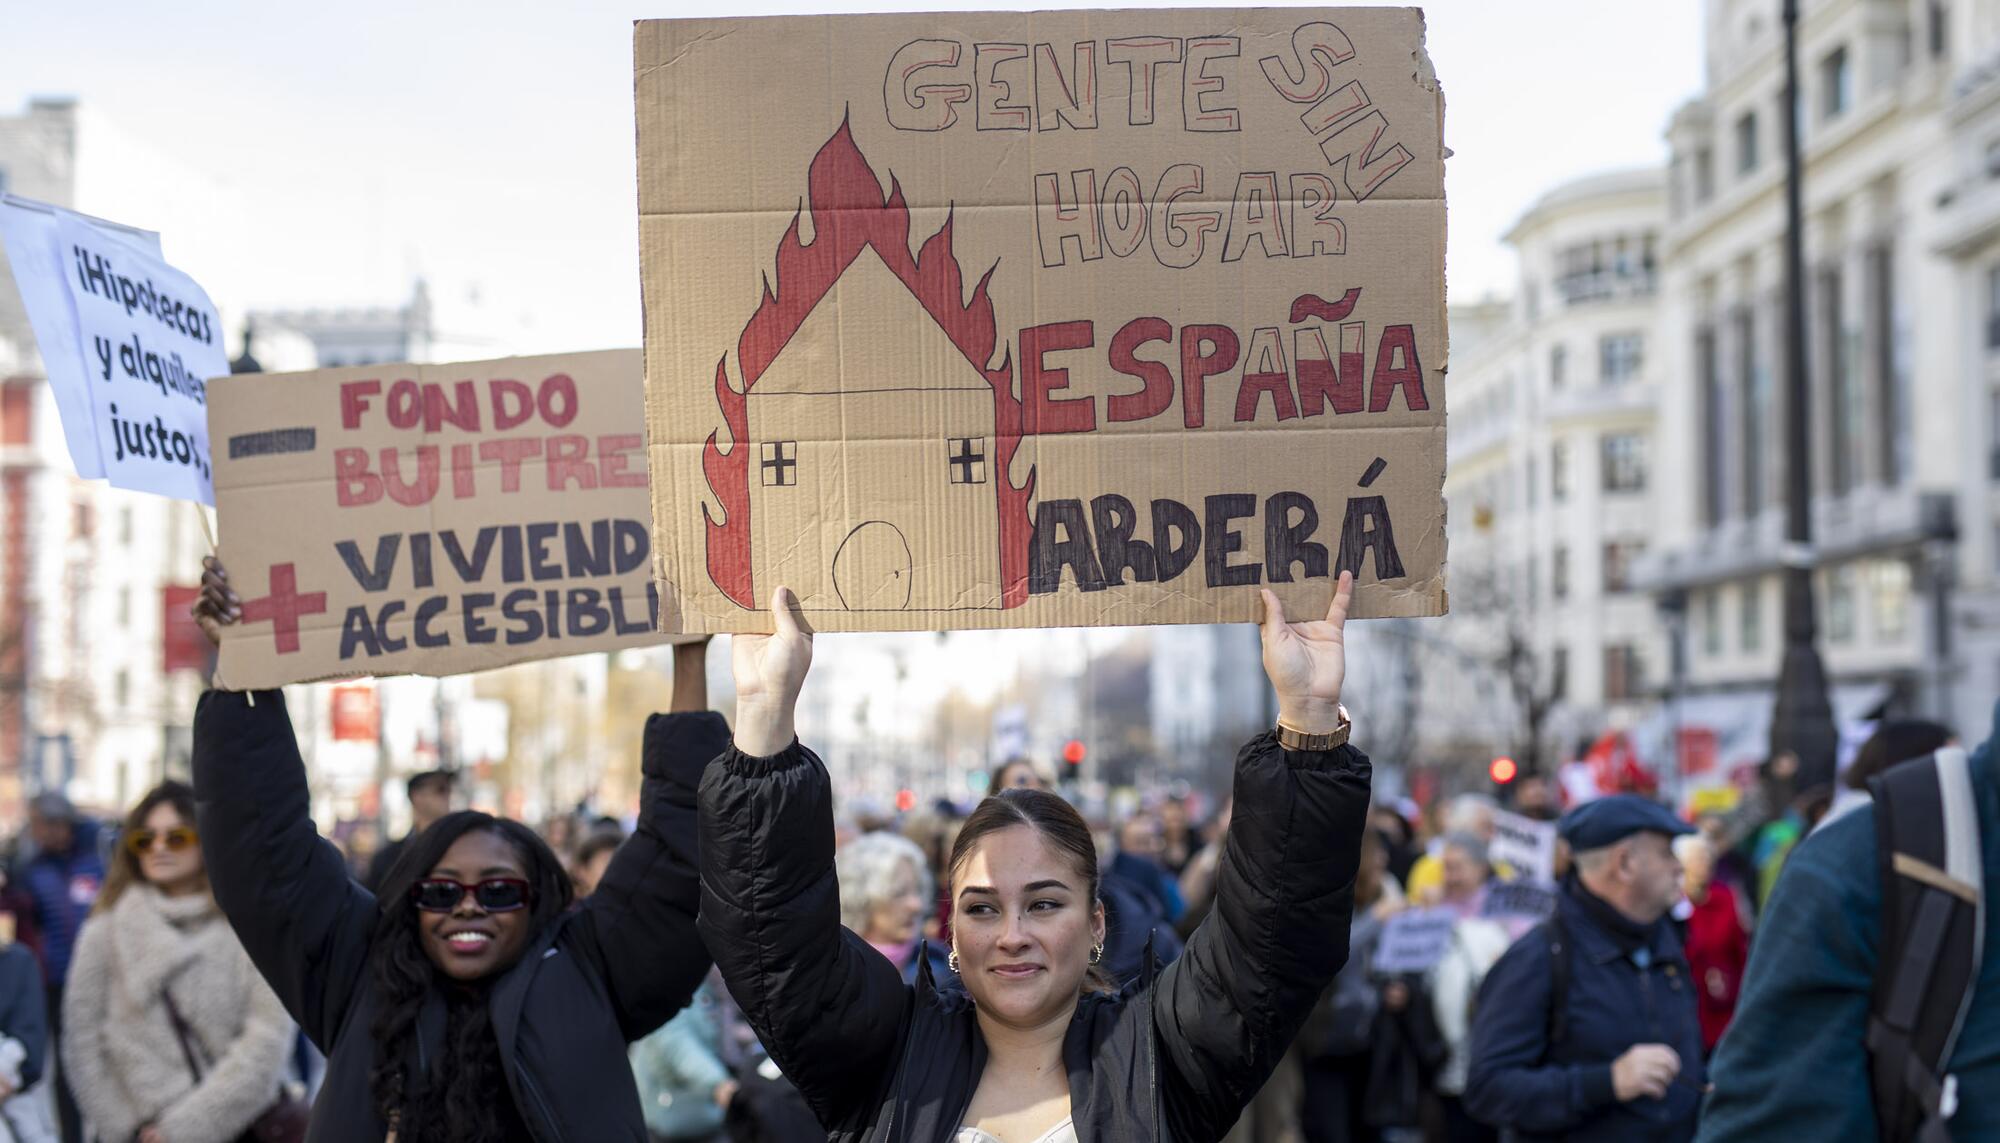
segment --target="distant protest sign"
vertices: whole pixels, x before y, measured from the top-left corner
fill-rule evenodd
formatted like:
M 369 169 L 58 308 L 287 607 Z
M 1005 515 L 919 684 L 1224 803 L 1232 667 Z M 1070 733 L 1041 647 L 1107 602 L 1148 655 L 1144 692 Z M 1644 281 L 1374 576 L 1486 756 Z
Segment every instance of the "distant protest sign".
M 1299 616 L 1323 612 L 1340 569 L 1357 573 L 1356 616 L 1431 616 L 1445 611 L 1445 328 L 1442 100 L 1416 9 L 1229 9 L 839 16 L 641 22 L 635 44 L 648 427 L 656 543 L 689 630 L 756 630 L 772 588 L 789 585 L 822 631 L 1248 621 L 1266 584 Z
M 0 202 L 0 235 L 32 325 L 78 475 L 108 480 L 113 486 L 210 504 L 214 501 L 206 406 L 207 380 L 229 373 L 220 318 L 202 287 L 161 259 L 156 236 L 105 225 L 62 209 L 8 197 Z
M 1547 880 L 1524 880 L 1497 883 L 1489 886 L 1481 913 L 1483 917 L 1499 920 L 1525 919 L 1539 921 L 1551 915 L 1557 906 L 1558 888 Z
M 1385 923 L 1375 951 L 1372 968 L 1375 973 L 1386 975 L 1426 972 L 1437 964 L 1449 946 L 1458 915 L 1446 908 L 1413 908 L 1394 914 Z
M 1517 875 L 1545 882 L 1553 880 L 1557 830 L 1557 823 L 1536 820 L 1510 811 L 1496 811 L 1494 815 L 1494 834 L 1489 847 L 1489 856 L 1493 862 L 1511 867 Z
M 659 643 L 658 629 L 673 624 L 671 596 L 660 593 L 651 570 L 639 352 L 627 350 L 446 365 L 386 365 L 222 379 L 211 390 L 221 554 L 243 603 L 243 622 L 225 629 L 218 673 L 230 687 L 261 687 L 328 677 L 409 673 L 447 675 L 527 660 Z

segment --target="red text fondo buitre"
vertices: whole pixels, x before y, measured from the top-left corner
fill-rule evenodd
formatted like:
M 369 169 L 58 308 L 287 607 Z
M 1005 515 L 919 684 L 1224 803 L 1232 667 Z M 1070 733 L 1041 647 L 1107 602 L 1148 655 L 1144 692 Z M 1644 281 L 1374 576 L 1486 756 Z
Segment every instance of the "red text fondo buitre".
M 609 515 L 588 519 L 544 520 L 377 534 L 371 550 L 354 538 L 333 542 L 344 566 L 364 593 L 396 597 L 351 605 L 343 616 L 339 658 L 345 660 L 462 645 L 520 646 L 552 640 L 645 635 L 657 627 L 660 596 L 650 577 L 650 532 L 645 520 Z M 391 503 L 416 508 L 444 501 L 535 493 L 560 494 L 647 487 L 642 433 L 584 434 L 570 431 L 580 410 L 578 386 L 568 374 L 556 373 L 534 384 L 512 379 L 460 380 L 449 383 L 364 379 L 340 385 L 340 424 L 347 433 L 382 427 L 424 435 L 454 431 L 448 442 L 334 449 L 336 504 L 344 509 Z M 471 590 L 412 596 L 437 588 L 441 579 Z M 647 573 L 643 592 L 628 581 L 636 573 Z M 626 580 L 594 587 L 587 580 Z

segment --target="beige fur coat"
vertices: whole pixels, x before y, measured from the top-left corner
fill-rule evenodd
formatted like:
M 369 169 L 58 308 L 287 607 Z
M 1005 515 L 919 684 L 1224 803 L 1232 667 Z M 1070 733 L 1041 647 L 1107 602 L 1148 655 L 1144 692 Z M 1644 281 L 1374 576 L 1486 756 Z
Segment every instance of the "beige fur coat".
M 169 1143 L 227 1143 L 277 1100 L 293 1038 L 293 1027 L 275 994 L 265 985 L 208 893 L 169 899 L 147 884 L 129 887 L 110 910 L 90 917 L 81 930 L 63 1004 L 62 1062 L 82 1113 L 104 1143 L 126 1143 L 141 1126 L 151 1122 Z M 204 1081 L 197 1087 L 162 999 L 168 988 L 183 1019 L 192 1027 Z

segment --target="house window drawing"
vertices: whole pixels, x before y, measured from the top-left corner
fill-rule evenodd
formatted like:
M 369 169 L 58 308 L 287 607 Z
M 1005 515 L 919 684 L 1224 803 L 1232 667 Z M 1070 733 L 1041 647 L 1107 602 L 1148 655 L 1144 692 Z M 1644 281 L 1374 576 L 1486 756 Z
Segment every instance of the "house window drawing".
M 706 562 L 710 578 L 737 606 L 756 610 L 772 584 L 790 586 L 807 610 L 912 611 L 1000 610 L 1025 604 L 1034 464 L 1022 456 L 1022 407 L 1014 392 L 1014 367 L 988 293 L 989 269 L 968 292 L 955 249 L 950 211 L 921 239 L 896 180 L 877 177 L 843 123 L 810 161 L 807 199 L 777 249 L 775 268 L 734 349 L 717 362 L 714 384 L 723 422 L 703 448 L 702 469 L 715 501 L 706 507 Z M 798 464 L 801 440 L 835 444 L 815 446 L 809 467 Z M 801 237 L 809 216 L 812 240 Z
M 985 442 L 983 438 L 951 438 L 949 446 L 950 484 L 982 484 L 986 482 L 985 467 Z
M 797 467 L 797 441 L 773 441 L 762 444 L 762 483 L 764 487 L 790 487 L 798 484 Z

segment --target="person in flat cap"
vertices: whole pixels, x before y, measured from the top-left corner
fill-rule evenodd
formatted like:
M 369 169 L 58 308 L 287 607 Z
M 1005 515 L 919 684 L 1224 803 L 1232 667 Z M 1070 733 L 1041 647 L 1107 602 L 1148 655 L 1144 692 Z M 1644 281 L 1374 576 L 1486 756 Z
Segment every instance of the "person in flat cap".
M 1518 940 L 1489 971 L 1477 996 L 1465 1106 L 1475 1118 L 1523 1140 L 1674 1142 L 1693 1140 L 1706 1080 L 1696 995 L 1682 944 L 1667 914 L 1681 896 L 1682 870 L 1671 839 L 1695 831 L 1664 807 L 1638 795 L 1622 794 L 1586 803 L 1563 816 L 1557 830 L 1575 854 L 1551 918 Z

